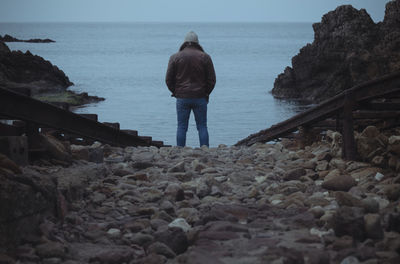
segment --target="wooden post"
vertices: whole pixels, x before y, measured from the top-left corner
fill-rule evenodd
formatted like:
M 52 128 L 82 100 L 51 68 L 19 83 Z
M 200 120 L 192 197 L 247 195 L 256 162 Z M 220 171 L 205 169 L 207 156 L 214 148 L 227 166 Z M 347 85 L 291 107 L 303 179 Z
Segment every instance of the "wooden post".
M 343 132 L 342 130 L 343 138 L 343 147 L 342 145 L 344 159 L 349 160 L 356 160 L 357 153 L 357 149 L 354 136 L 354 132 L 353 119 L 352 113 L 355 105 L 354 93 L 347 91 L 346 90 L 345 95 L 343 111 Z
M 312 129 L 308 126 L 301 126 L 299 127 L 298 128 L 299 134 L 298 143 L 298 147 L 302 149 L 306 148 L 304 147 L 310 145 L 315 141 L 315 139 L 312 134 Z
M 340 125 L 340 113 L 338 112 L 337 111 L 336 116 L 335 131 L 339 131 Z

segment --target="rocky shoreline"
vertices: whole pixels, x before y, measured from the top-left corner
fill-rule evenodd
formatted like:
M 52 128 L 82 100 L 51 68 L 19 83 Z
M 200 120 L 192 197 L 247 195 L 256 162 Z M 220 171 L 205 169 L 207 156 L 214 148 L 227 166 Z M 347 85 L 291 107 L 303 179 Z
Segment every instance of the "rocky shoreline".
M 383 22 L 374 23 L 365 9 L 357 10 L 350 5 L 340 6 L 335 10 L 324 15 L 320 23 L 313 24 L 314 33 L 314 41 L 302 48 L 298 54 L 292 58 L 292 67 L 288 67 L 276 78 L 272 92 L 273 96 L 277 98 L 309 100 L 315 103 L 328 99 L 339 93 L 356 85 L 390 73 L 400 71 L 400 0 L 394 0 L 387 3 Z
M 382 133 L 375 127 L 370 127 L 355 136 L 363 162 L 341 160 L 341 138 L 340 133 L 329 131 L 325 139 L 300 149 L 294 141 L 285 139 L 277 144 L 256 144 L 250 147 L 229 147 L 221 144 L 218 148 L 140 147 L 117 148 L 97 143 L 91 146 L 59 145 L 58 149 L 67 155 L 54 155 L 49 161 L 40 160 L 30 166 L 19 168 L 4 158 L 0 160 L 1 187 L 14 192 L 0 190 L 0 203 L 1 241 L 0 262 L 5 263 L 109 263 L 339 263 L 400 263 L 400 129 Z M 64 160 L 64 167 L 55 164 L 65 156 Z
M 33 55 L 29 50 L 24 53 L 20 51 L 11 51 L 5 43 L 0 40 L 0 87 L 15 91 L 22 89 L 29 90 L 32 97 L 50 103 L 67 103 L 73 106 L 78 106 L 90 103 L 102 101 L 105 99 L 95 96 L 90 96 L 86 93 L 76 93 L 67 89 L 73 84 L 65 74 L 64 72 L 50 62 L 37 55 Z

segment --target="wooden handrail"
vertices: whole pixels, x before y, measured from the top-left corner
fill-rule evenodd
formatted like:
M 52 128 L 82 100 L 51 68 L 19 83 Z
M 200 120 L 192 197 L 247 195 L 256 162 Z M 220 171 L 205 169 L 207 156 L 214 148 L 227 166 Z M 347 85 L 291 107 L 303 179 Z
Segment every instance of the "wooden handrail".
M 316 123 L 336 114 L 339 111 L 343 109 L 346 94 L 351 93 L 356 103 L 364 102 L 371 99 L 400 91 L 400 72 L 396 72 L 355 86 L 337 95 L 330 99 L 324 101 L 318 105 L 294 116 L 284 121 L 272 126 L 268 129 L 262 130 L 236 143 L 235 146 L 245 145 L 249 146 L 259 142 L 267 142 L 278 138 L 284 135 L 297 130 L 301 126 L 307 126 Z
M 28 96 L 22 95 L 0 87 L 0 114 L 12 118 L 32 122 L 38 125 L 57 129 L 110 144 L 121 146 L 148 146 L 153 145 L 151 139 L 138 136 L 131 133 L 127 133 L 123 131 L 68 111 L 62 109 L 52 105 L 32 98 Z M 161 146 L 158 140 L 154 145 Z

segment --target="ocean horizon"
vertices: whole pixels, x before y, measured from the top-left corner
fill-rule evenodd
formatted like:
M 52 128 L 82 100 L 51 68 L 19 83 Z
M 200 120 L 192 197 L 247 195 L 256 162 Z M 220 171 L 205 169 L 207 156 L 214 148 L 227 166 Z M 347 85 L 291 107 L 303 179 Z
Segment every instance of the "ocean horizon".
M 45 23 L 0 23 L 0 35 L 8 34 L 20 39 L 41 38 L 52 38 L 56 43 L 5 43 L 13 50 L 30 51 L 34 54 L 41 56 L 63 70 L 74 84 L 68 89 L 79 92 L 87 92 L 91 95 L 105 97 L 105 101 L 79 108 L 77 112 L 98 114 L 100 122 L 119 122 L 122 129 L 131 129 L 138 130 L 140 135 L 152 136 L 154 140 L 162 140 L 166 144 L 175 145 L 176 121 L 175 98 L 171 97 L 164 80 L 169 57 L 178 50 L 187 32 L 193 30 L 198 34 L 200 43 L 204 49 L 213 59 L 217 77 L 217 84 L 210 98 L 208 109 L 208 123 L 211 147 L 221 144 L 231 145 L 253 133 L 289 118 L 303 108 L 294 102 L 274 99 L 270 93 L 275 79 L 286 67 L 291 65 L 291 58 L 297 54 L 300 48 L 313 40 L 312 23 L 238 22 L 199 23 L 119 22 L 47 22 Z M 198 147 L 198 136 L 193 116 L 191 116 L 186 145 L 194 147 Z

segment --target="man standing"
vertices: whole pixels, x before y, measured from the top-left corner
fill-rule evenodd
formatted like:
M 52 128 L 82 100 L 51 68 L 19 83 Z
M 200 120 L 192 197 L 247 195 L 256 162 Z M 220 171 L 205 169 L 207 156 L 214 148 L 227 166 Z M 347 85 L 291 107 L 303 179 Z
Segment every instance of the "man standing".
M 207 126 L 207 109 L 208 99 L 215 86 L 216 78 L 213 63 L 210 56 L 206 53 L 200 45 L 197 34 L 191 31 L 186 36 L 184 41 L 178 53 L 173 54 L 170 58 L 166 75 L 166 83 L 173 96 L 176 97 L 177 123 L 177 145 L 183 147 L 186 143 L 186 134 L 188 127 L 190 112 L 193 111 L 199 136 L 200 146 L 204 145 L 209 146 L 209 138 Z

